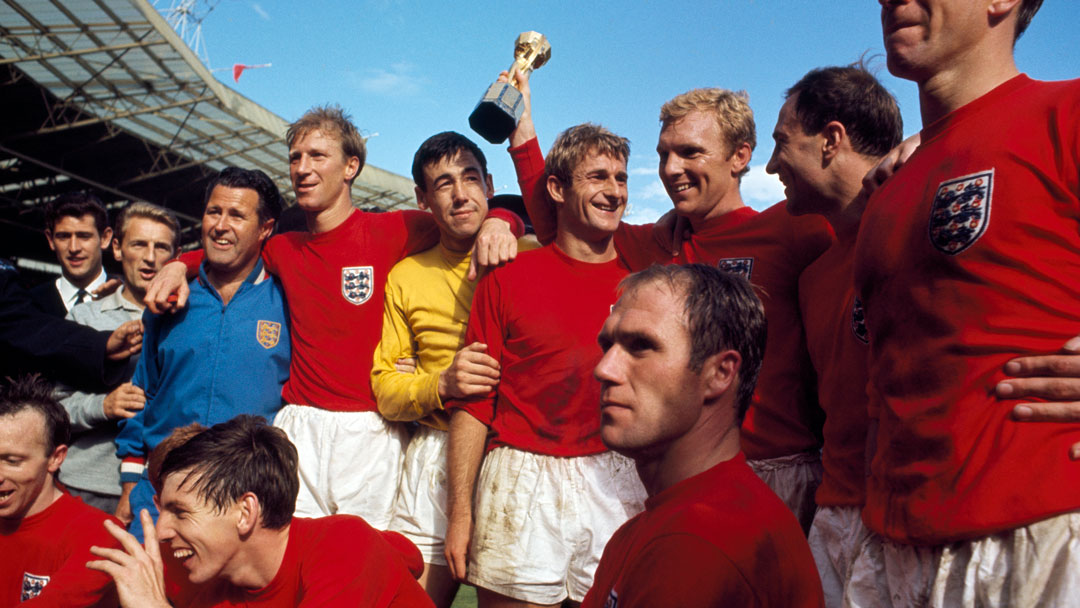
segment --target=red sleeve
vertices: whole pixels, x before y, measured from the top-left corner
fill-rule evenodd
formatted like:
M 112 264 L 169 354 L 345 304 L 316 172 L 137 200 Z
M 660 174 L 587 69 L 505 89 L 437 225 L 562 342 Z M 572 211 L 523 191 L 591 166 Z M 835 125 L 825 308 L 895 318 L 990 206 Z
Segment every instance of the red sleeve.
M 640 271 L 656 263 L 666 264 L 675 261 L 672 257 L 670 252 L 663 250 L 656 241 L 654 234 L 654 224 L 636 225 L 621 222 L 614 236 L 614 244 L 619 256 L 632 272 Z
M 398 212 L 392 212 L 403 222 L 403 242 L 397 246 L 399 251 L 397 259 L 401 260 L 408 256 L 431 248 L 439 243 L 440 235 L 439 229 L 430 213 L 416 210 L 403 210 Z M 519 238 L 524 235 L 524 223 L 516 214 L 508 210 L 496 209 L 490 211 L 485 219 L 490 218 L 500 219 L 510 224 L 510 228 L 515 237 Z M 392 241 L 385 246 L 394 247 L 395 245 Z M 390 238 L 390 234 L 385 237 Z
M 537 237 L 541 244 L 548 244 L 554 240 L 557 232 L 557 221 L 554 207 L 548 199 L 544 177 L 545 173 L 544 159 L 537 140 L 535 137 L 520 146 L 508 148 L 514 165 L 526 209 Z
M 86 563 L 100 558 L 90 553 L 90 547 L 95 546 L 121 549 L 120 543 L 110 535 L 103 525 L 104 520 L 109 519 L 118 525 L 123 526 L 116 518 L 101 513 L 101 520 L 81 516 L 80 521 L 58 532 L 57 544 L 66 545 L 71 551 L 63 565 L 51 575 L 48 583 L 37 597 L 18 605 L 27 607 L 42 608 L 47 607 L 68 608 L 74 606 L 114 606 L 118 604 L 115 587 L 109 574 L 87 568 Z
M 403 535 L 396 531 L 378 531 L 382 537 L 399 555 L 405 565 L 414 578 L 418 578 L 422 575 L 424 568 L 423 557 L 416 545 Z
M 184 263 L 187 269 L 186 275 L 189 280 L 198 276 L 198 271 L 201 264 L 204 259 L 205 253 L 201 248 L 184 253 L 176 258 L 176 260 Z
M 287 245 L 289 237 L 282 233 L 271 236 L 264 245 L 261 256 L 265 266 L 266 271 L 271 274 L 278 275 L 278 270 L 277 261 L 281 259 L 283 247 Z
M 487 345 L 487 354 L 502 363 L 502 351 L 504 340 L 504 333 L 501 310 L 501 289 L 499 283 L 500 271 L 496 270 L 483 277 L 478 283 L 473 299 L 468 326 L 463 344 L 467 345 L 479 342 Z M 449 400 L 445 405 L 446 410 L 462 409 L 489 427 L 492 423 L 495 415 L 496 391 L 491 391 L 486 395 L 466 400 Z
M 357 519 L 339 522 L 326 530 L 324 535 L 309 538 L 310 545 L 302 549 L 302 595 L 296 605 L 305 608 L 352 608 L 356 606 L 432 606 L 431 600 L 406 569 L 396 550 L 389 545 L 380 533 L 361 520 Z
M 399 260 L 415 253 L 429 249 L 439 243 L 439 230 L 431 214 L 416 210 L 403 210 L 394 213 L 400 217 L 404 227 L 404 240 L 399 246 L 397 258 Z

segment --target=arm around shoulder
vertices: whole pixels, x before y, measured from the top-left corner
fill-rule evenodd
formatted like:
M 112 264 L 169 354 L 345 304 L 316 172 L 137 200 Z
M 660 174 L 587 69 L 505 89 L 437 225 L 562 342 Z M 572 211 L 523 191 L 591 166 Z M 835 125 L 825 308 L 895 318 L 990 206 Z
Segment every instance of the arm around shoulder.
M 414 338 L 404 308 L 404 296 L 396 274 L 393 269 L 388 278 L 385 293 L 381 340 L 375 350 L 371 375 L 372 387 L 380 414 L 392 421 L 415 421 L 442 407 L 437 391 L 438 375 L 419 372 L 407 373 L 397 371 L 396 362 L 400 359 L 417 357 L 413 346 Z

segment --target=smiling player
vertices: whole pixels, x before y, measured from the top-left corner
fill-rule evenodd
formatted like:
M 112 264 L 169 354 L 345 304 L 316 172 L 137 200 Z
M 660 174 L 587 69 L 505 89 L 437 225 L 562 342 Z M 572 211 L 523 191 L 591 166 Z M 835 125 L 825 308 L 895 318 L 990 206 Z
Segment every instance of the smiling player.
M 554 244 L 521 254 L 514 264 L 496 270 L 481 280 L 475 293 L 465 343 L 486 345 L 486 353 L 498 364 L 501 374 L 497 392 L 450 403 L 452 412 L 449 449 L 450 507 L 445 551 L 453 575 L 477 585 L 481 605 L 554 605 L 568 598 L 579 602 L 591 584 L 593 572 L 607 538 L 621 522 L 641 509 L 644 492 L 628 460 L 603 448 L 595 407 L 599 387 L 587 373 L 600 356 L 594 337 L 615 298 L 615 286 L 628 272 L 616 256 L 612 239 L 626 205 L 628 141 L 596 125 L 582 124 L 560 134 L 548 155 L 545 185 L 556 207 L 558 231 Z M 485 440 L 489 426 L 492 434 L 485 457 Z
M 476 283 L 467 279 L 473 246 L 494 190 L 483 152 L 471 140 L 455 132 L 442 132 L 427 139 L 415 153 L 412 170 L 419 208 L 430 211 L 441 235 L 438 246 L 408 257 L 394 266 L 387 278 L 382 337 L 374 358 L 371 381 L 381 414 L 389 420 L 421 422 L 407 446 L 402 475 L 389 528 L 402 533 L 420 548 L 426 566 L 420 582 L 439 606 L 450 606 L 457 588 L 447 568 L 444 553 L 446 526 L 446 446 L 449 417 L 443 408 L 446 400 L 485 394 L 498 382 L 499 373 L 494 361 L 483 352 L 483 345 L 474 344 L 461 351 Z M 416 357 L 418 373 L 402 373 L 394 365 L 399 359 Z M 519 239 L 518 251 L 534 248 L 527 240 Z
M 106 514 L 65 493 L 56 482 L 56 475 L 65 457 L 71 431 L 67 414 L 53 396 L 52 386 L 33 375 L 6 382 L 0 389 L 0 556 L 0 606 L 18 605 L 63 608 L 75 606 L 107 607 L 116 605 L 115 593 L 108 578 L 85 568 L 91 545 L 117 546 L 101 529 L 102 522 L 109 519 Z
M 124 550 L 93 547 L 92 552 L 102 558 L 87 566 L 110 574 L 116 581 L 122 605 L 129 608 L 157 608 L 171 605 L 199 608 L 222 606 L 419 607 L 432 605 L 406 567 L 398 536 L 380 534 L 357 516 L 339 515 L 316 519 L 293 518 L 298 489 L 297 452 L 283 432 L 252 416 L 241 416 L 196 434 L 164 455 L 156 485 L 161 513 L 155 531 L 146 512 L 141 514 L 148 528 L 145 547 L 114 524 L 106 527 L 123 544 Z

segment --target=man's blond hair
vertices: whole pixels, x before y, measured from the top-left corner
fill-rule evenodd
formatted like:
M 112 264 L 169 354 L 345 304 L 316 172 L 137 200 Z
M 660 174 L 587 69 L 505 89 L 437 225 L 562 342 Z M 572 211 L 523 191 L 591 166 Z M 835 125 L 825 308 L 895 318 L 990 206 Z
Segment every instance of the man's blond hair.
M 711 113 L 716 120 L 724 139 L 728 155 L 732 154 L 741 143 L 748 143 L 752 151 L 756 146 L 756 129 L 753 114 L 748 102 L 750 96 L 744 91 L 734 91 L 718 88 L 698 88 L 679 95 L 664 104 L 661 109 L 660 118 L 662 129 L 696 111 Z M 749 165 L 740 172 L 739 178 L 749 172 Z
M 115 219 L 114 233 L 118 242 L 122 244 L 130 221 L 135 218 L 142 218 L 152 220 L 164 225 L 170 229 L 173 235 L 172 242 L 172 254 L 177 253 L 181 235 L 181 227 L 174 213 L 167 209 L 147 202 L 135 201 L 124 207 Z
M 286 145 L 291 149 L 296 141 L 312 131 L 319 131 L 337 138 L 341 144 L 345 159 L 355 156 L 359 159 L 359 168 L 353 178 L 349 180 L 350 185 L 363 168 L 366 160 L 366 147 L 364 141 L 349 115 L 338 105 L 315 106 L 306 112 L 296 121 L 290 125 L 286 133 Z
M 630 143 L 628 139 L 617 135 L 602 126 L 591 123 L 584 123 L 569 128 L 558 135 L 547 156 L 545 166 L 546 175 L 555 177 L 564 184 L 570 184 L 574 170 L 591 151 L 627 162 L 630 154 Z

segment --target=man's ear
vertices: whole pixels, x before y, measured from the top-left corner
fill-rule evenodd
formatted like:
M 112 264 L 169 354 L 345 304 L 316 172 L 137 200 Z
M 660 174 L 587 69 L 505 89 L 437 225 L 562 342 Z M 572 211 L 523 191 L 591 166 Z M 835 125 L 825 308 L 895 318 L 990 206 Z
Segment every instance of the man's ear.
M 352 156 L 348 158 L 346 166 L 345 177 L 346 181 L 352 180 L 356 178 L 361 170 L 362 169 L 359 158 L 355 156 Z
M 45 234 L 50 250 L 56 251 L 56 249 L 53 240 L 53 235 L 50 229 L 46 229 Z
M 259 239 L 260 243 L 264 243 L 273 234 L 274 228 L 276 221 L 273 219 L 269 219 L 261 225 L 259 229 Z
M 54 475 L 58 472 L 66 456 L 68 446 L 62 444 L 57 446 L 49 456 L 47 462 L 48 472 Z
M 122 262 L 122 256 L 121 243 L 119 238 L 117 238 L 112 241 L 112 250 L 114 259 L 118 262 Z
M 256 495 L 251 492 L 246 492 L 237 501 L 238 516 L 237 523 L 237 530 L 240 536 L 248 536 L 257 526 L 261 516 L 261 505 Z
M 491 199 L 494 195 L 493 177 L 490 173 L 485 175 L 486 193 L 486 198 Z
M 556 176 L 550 175 L 546 178 L 546 187 L 550 200 L 557 206 L 562 204 L 565 202 L 564 185 Z
M 414 191 L 416 198 L 418 208 L 425 211 L 429 209 L 425 199 L 425 192 L 418 186 L 414 186 Z
M 835 158 L 839 152 L 841 144 L 847 139 L 846 128 L 838 121 L 831 121 L 826 124 L 821 133 L 822 139 L 822 160 L 824 165 Z
M 112 243 L 113 232 L 111 228 L 107 227 L 101 232 L 101 246 L 103 250 L 107 250 Z
M 737 176 L 747 167 L 752 157 L 752 148 L 748 142 L 741 142 L 734 150 L 731 155 L 732 161 L 732 173 Z
M 993 0 L 988 7 L 988 15 L 994 18 L 1004 17 L 1006 15 L 1012 10 L 1022 3 L 1022 0 Z
M 738 373 L 742 363 L 740 354 L 733 350 L 725 350 L 710 356 L 705 361 L 702 367 L 701 375 L 706 401 L 715 400 L 720 398 L 730 391 L 737 390 Z

